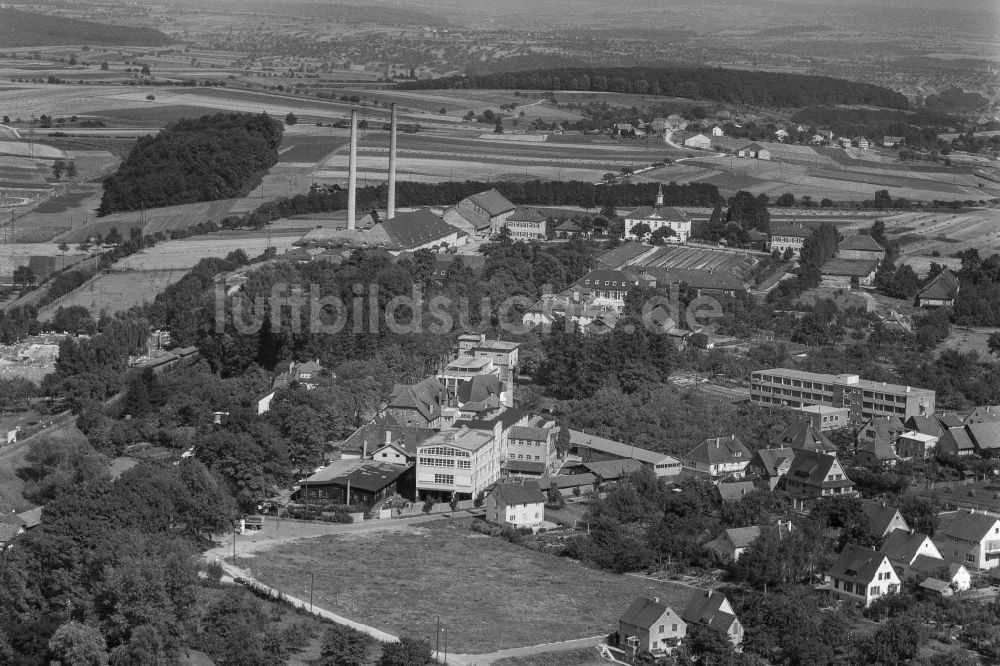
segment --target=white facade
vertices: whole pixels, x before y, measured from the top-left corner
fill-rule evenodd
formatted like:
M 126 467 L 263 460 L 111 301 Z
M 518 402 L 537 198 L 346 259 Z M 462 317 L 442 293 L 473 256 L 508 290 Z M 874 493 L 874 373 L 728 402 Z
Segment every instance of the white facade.
M 861 582 L 852 583 L 833 577 L 832 582 L 833 593 L 845 599 L 850 599 L 861 603 L 866 607 L 881 596 L 898 593 L 900 589 L 900 580 L 887 557 L 883 556 L 882 560 L 872 580 L 867 583 Z
M 475 498 L 500 477 L 500 439 L 492 432 L 473 430 L 464 427 L 456 430 L 442 431 L 424 442 L 417 450 L 416 485 L 418 493 L 432 492 L 438 495 L 454 495 Z

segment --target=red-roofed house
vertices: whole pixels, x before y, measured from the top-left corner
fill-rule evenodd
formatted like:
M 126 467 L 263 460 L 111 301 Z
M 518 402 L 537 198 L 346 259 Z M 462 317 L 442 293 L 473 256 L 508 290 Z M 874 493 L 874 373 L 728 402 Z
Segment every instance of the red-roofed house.
M 723 437 L 707 439 L 693 449 L 681 459 L 683 466 L 708 474 L 715 478 L 730 476 L 739 478 L 743 477 L 752 456 L 747 448 L 734 434 L 727 438 Z
M 743 640 L 743 628 L 727 598 L 720 592 L 709 589 L 696 591 L 692 596 L 681 615 L 688 624 L 699 624 L 716 630 L 724 634 L 737 647 Z
M 982 569 L 990 569 L 1000 567 L 1000 517 L 982 512 L 975 512 L 971 510 L 961 510 L 953 512 L 939 514 L 939 524 L 933 539 L 944 557 L 963 563 L 967 567 L 974 567 Z
M 804 508 L 805 502 L 827 496 L 843 494 L 853 494 L 853 482 L 849 479 L 835 456 L 804 450 L 797 450 L 788 472 L 783 477 L 784 486 L 798 508 Z

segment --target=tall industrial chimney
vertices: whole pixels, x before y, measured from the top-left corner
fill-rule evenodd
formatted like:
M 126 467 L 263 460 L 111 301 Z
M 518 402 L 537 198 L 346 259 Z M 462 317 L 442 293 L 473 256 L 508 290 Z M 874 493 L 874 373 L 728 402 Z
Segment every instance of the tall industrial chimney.
M 357 111 L 352 109 L 351 114 L 350 141 L 349 172 L 348 177 L 348 197 L 347 226 L 348 230 L 355 230 L 356 226 L 356 197 L 357 143 Z
M 395 192 L 396 170 L 397 117 L 396 103 L 391 103 L 390 135 L 388 185 L 387 206 L 387 219 L 392 219 L 395 215 Z

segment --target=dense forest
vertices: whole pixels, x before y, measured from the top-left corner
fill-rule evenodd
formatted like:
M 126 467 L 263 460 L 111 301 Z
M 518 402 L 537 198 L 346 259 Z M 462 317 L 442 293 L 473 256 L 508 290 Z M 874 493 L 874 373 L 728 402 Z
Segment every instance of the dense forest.
M 668 68 L 628 67 L 624 68 L 572 68 L 501 73 L 470 77 L 458 76 L 400 83 L 400 89 L 438 89 L 442 88 L 576 90 L 659 95 L 775 107 L 802 107 L 814 105 L 862 104 L 906 110 L 909 106 L 907 99 L 901 94 L 879 86 L 819 76 L 706 68 Z
M 155 29 L 130 26 L 107 25 L 94 22 L 27 12 L 9 8 L 0 8 L 0 48 L 74 44 L 106 45 L 162 46 L 174 42 L 169 36 Z
M 266 171 L 276 163 L 283 130 L 282 125 L 265 114 L 218 114 L 194 119 L 183 119 L 170 124 L 157 134 L 139 139 L 116 173 L 105 179 L 103 196 L 97 212 L 101 215 L 119 212 L 243 196 L 259 184 Z

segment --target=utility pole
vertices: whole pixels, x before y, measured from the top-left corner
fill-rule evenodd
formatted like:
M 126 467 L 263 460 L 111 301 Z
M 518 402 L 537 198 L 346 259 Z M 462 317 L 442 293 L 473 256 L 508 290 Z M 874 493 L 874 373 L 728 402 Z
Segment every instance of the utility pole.
M 314 612 L 313 611 L 313 594 L 314 576 L 314 572 L 310 571 L 310 592 L 309 590 L 310 598 L 310 613 Z

